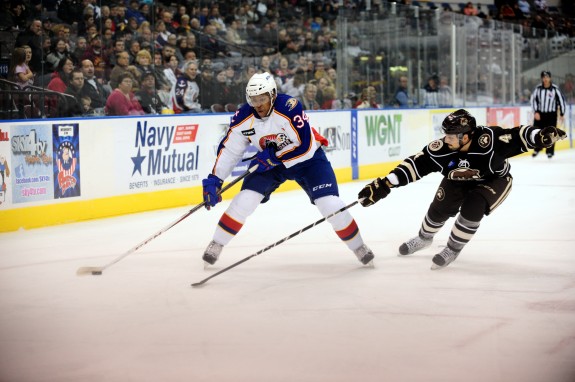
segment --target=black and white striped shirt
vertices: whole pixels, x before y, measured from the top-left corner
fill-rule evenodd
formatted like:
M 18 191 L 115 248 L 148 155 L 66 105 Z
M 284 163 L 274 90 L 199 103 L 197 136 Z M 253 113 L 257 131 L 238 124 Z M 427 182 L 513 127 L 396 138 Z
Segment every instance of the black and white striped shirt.
M 542 84 L 536 87 L 531 96 L 531 105 L 534 112 L 549 113 L 557 112 L 557 106 L 559 106 L 560 115 L 563 116 L 565 112 L 565 101 L 561 92 L 557 86 L 553 83 L 549 88 L 545 88 Z

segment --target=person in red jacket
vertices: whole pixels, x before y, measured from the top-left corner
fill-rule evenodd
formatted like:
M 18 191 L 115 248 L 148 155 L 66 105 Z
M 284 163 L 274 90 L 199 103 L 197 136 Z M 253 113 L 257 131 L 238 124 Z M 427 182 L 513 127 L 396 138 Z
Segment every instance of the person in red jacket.
M 69 56 L 67 56 L 59 60 L 56 69 L 52 74 L 51 79 L 47 87 L 50 90 L 62 93 L 64 93 L 70 84 L 70 77 L 72 72 L 74 68 L 74 64 L 72 60 Z
M 118 87 L 111 93 L 106 102 L 105 111 L 107 115 L 115 116 L 132 115 L 144 115 L 145 113 L 132 91 L 133 83 L 133 79 L 129 73 L 122 73 L 118 79 Z

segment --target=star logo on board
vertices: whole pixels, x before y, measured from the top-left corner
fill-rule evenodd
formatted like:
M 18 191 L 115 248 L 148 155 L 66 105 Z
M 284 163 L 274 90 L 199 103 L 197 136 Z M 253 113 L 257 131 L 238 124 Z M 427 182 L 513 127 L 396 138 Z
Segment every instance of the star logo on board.
M 145 160 L 146 156 L 141 156 L 140 149 L 138 149 L 138 151 L 137 156 L 133 157 L 131 157 L 132 162 L 133 160 L 134 166 L 132 176 L 136 173 L 137 170 L 142 176 L 141 166 L 142 168 L 142 162 Z

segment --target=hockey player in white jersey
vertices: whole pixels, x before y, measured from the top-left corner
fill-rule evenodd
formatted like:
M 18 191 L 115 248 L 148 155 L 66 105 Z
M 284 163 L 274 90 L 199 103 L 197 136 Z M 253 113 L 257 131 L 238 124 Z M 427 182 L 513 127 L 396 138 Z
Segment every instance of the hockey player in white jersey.
M 339 197 L 337 181 L 333 170 L 321 146 L 327 144 L 327 140 L 316 132 L 309 124 L 309 119 L 298 100 L 286 94 L 278 94 L 275 80 L 272 75 L 266 72 L 253 75 L 247 84 L 246 91 L 247 104 L 243 105 L 233 116 L 228 131 L 220 143 L 217 152 L 217 158 L 211 173 L 203 181 L 203 195 L 208 210 L 222 200 L 218 193 L 223 183 L 251 143 L 257 148 L 258 152 L 249 167 L 258 164 L 257 170 L 245 178 L 240 191 L 233 199 L 230 205 L 221 217 L 212 239 L 204 252 L 203 259 L 207 264 L 214 264 L 218 259 L 222 250 L 240 230 L 248 218 L 260 204 L 268 200 L 272 192 L 288 179 L 296 181 L 308 195 L 311 201 L 325 217 L 344 207 L 345 203 Z M 362 264 L 371 264 L 374 256 L 372 252 L 364 243 L 356 223 L 350 213 L 346 210 L 334 216 L 328 220 L 339 237 L 357 257 Z

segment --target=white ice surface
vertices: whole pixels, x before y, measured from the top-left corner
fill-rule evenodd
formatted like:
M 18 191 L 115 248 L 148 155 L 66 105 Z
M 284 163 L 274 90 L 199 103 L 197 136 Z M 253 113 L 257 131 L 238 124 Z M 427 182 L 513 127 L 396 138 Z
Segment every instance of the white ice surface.
M 0 382 L 193 381 L 308 381 L 575 382 L 575 150 L 559 151 L 554 159 L 523 157 L 512 160 L 513 190 L 506 202 L 483 222 L 477 234 L 456 261 L 444 270 L 430 271 L 431 257 L 446 242 L 453 220 L 448 221 L 432 246 L 410 257 L 396 257 L 398 245 L 416 234 L 440 178 L 433 175 L 409 186 L 392 191 L 389 197 L 371 208 L 353 207 L 352 211 L 364 238 L 376 255 L 376 268 L 364 268 L 334 234 L 329 224 L 322 224 L 210 280 L 201 289 L 189 286 L 321 218 L 302 191 L 275 194 L 254 213 L 238 236 L 224 250 L 219 262 L 205 272 L 201 256 L 228 201 L 209 211 L 201 210 L 106 270 L 102 276 L 75 276 L 79 266 L 103 266 L 177 219 L 192 207 L 172 209 L 0 235 Z M 342 199 L 350 204 L 367 180 L 340 185 Z

